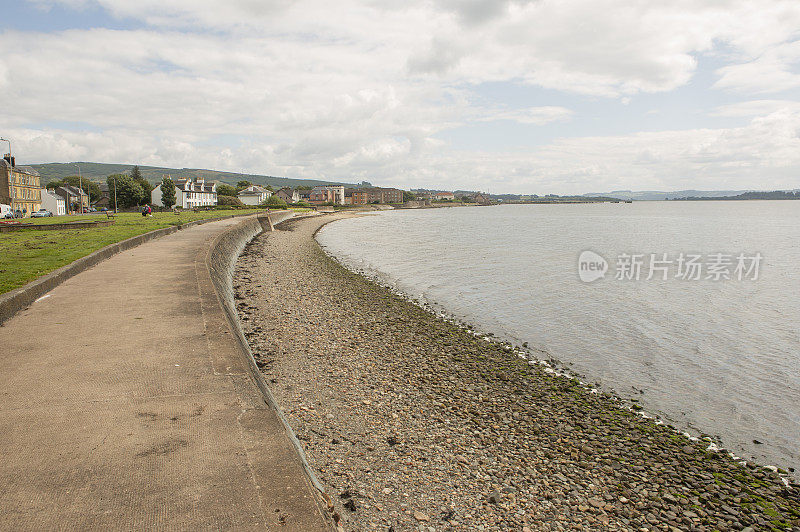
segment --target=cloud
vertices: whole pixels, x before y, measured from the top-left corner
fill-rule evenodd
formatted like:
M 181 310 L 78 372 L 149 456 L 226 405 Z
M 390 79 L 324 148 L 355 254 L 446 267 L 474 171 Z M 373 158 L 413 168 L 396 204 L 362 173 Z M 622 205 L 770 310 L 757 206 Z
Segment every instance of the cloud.
M 763 116 L 778 112 L 795 112 L 800 111 L 800 101 L 784 100 L 751 100 L 718 107 L 712 110 L 710 114 L 713 116 L 732 117 L 752 117 Z
M 800 63 L 800 40 L 789 43 L 785 43 L 770 49 L 751 61 L 731 65 L 718 69 L 719 78 L 714 87 L 755 94 L 776 93 L 797 89 L 800 85 L 800 73 L 796 70 Z
M 572 110 L 558 106 L 544 106 L 542 107 L 534 107 L 509 110 L 501 110 L 487 109 L 482 111 L 483 114 L 477 120 L 486 122 L 490 121 L 507 120 L 517 122 L 522 124 L 543 125 L 553 122 L 568 120 L 574 113 Z
M 28 162 L 78 159 L 174 166 L 204 167 L 298 177 L 324 177 L 423 186 L 557 192 L 604 188 L 639 188 L 695 179 L 753 185 L 768 176 L 779 180 L 800 167 L 796 157 L 797 108 L 774 100 L 756 100 L 707 111 L 711 114 L 741 119 L 741 128 L 634 133 L 606 137 L 585 135 L 580 128 L 589 113 L 615 120 L 610 109 L 638 94 L 658 95 L 687 85 L 706 59 L 719 63 L 717 88 L 752 98 L 797 87 L 799 4 L 794 1 L 719 0 L 700 4 L 690 0 L 661 3 L 615 0 L 492 0 L 341 1 L 233 0 L 212 3 L 208 0 L 30 0 L 42 7 L 101 8 L 116 17 L 141 21 L 144 29 L 120 30 L 97 29 L 41 33 L 6 30 L 0 34 L 0 105 L 4 110 L 4 127 Z M 571 127 L 571 137 L 543 141 L 522 153 L 466 151 L 435 139 L 436 135 L 461 126 L 507 121 L 542 127 L 557 123 Z M 525 94 L 507 101 L 482 101 L 476 87 L 494 83 Z

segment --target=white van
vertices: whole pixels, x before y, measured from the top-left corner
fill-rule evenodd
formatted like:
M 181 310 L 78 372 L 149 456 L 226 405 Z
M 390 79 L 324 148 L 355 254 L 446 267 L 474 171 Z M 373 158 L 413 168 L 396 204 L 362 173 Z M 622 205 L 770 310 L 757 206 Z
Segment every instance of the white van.
M 0 219 L 11 218 L 13 218 L 13 213 L 12 209 L 10 205 L 2 204 L 0 204 Z

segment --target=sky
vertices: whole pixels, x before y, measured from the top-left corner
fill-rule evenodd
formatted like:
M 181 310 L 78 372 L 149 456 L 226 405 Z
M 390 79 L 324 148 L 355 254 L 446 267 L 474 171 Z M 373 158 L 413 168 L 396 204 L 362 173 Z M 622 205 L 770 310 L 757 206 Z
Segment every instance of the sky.
M 416 188 L 479 190 L 493 193 L 568 194 L 622 190 L 800 189 L 800 3 L 795 0 L 405 0 L 299 0 L 0 0 L 0 137 L 7 138 L 19 163 L 86 161 L 194 168 Z

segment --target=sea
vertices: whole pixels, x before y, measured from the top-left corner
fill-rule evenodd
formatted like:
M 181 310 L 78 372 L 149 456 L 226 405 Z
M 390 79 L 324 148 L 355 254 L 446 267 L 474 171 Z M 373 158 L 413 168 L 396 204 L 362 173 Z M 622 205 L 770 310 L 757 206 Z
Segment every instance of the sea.
M 386 211 L 327 224 L 316 236 L 323 248 L 348 268 L 366 274 L 417 301 L 514 345 L 526 345 L 538 359 L 555 359 L 584 380 L 641 405 L 644 411 L 694 435 L 709 434 L 742 459 L 789 469 L 800 465 L 800 201 L 656 201 L 631 203 L 537 204 Z

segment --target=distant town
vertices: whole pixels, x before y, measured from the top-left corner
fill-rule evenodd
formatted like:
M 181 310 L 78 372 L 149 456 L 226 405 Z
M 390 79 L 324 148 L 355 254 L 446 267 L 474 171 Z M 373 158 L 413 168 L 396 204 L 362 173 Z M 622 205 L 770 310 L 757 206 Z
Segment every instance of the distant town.
M 554 195 L 491 194 L 483 191 L 423 189 L 402 190 L 397 188 L 374 186 L 366 181 L 352 185 L 307 180 L 207 171 L 86 163 L 54 163 L 27 166 L 17 165 L 12 154 L 6 154 L 0 161 L 0 218 L 7 219 L 127 210 L 136 210 L 146 205 L 162 209 L 207 209 L 219 206 L 230 208 L 258 206 L 280 208 L 288 206 L 318 208 L 383 204 L 407 208 L 528 203 L 629 203 L 634 200 L 692 200 L 800 199 L 800 191 L 733 191 L 705 192 L 697 191 L 633 193 L 629 191 L 566 196 Z M 117 170 L 104 177 L 97 174 L 104 169 Z M 291 183 L 293 186 L 275 186 L 264 182 Z M 170 170 L 184 175 L 173 178 L 171 173 L 156 173 Z M 81 164 L 89 170 L 85 176 L 81 170 Z M 263 181 L 254 184 L 250 179 Z M 65 174 L 65 169 L 76 171 Z

